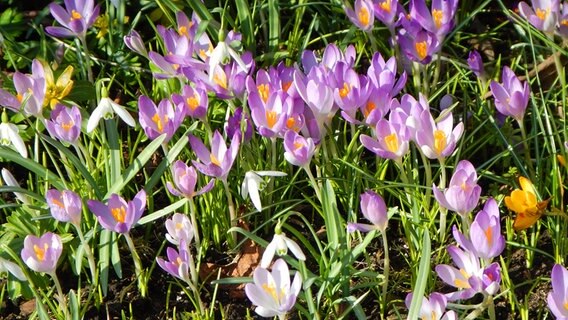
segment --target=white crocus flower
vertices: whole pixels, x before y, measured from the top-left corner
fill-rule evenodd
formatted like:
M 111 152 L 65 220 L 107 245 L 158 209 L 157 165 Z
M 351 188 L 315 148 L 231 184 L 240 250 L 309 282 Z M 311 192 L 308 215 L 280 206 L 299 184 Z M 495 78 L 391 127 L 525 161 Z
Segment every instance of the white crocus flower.
M 299 260 L 304 261 L 306 260 L 306 258 L 298 244 L 294 241 L 287 237 L 284 233 L 280 232 L 276 232 L 272 241 L 268 245 L 265 250 L 263 254 L 262 259 L 260 264 L 262 268 L 267 268 L 270 264 L 275 254 L 281 256 L 287 254 L 288 249 L 290 249 L 295 257 Z
M 116 103 L 108 97 L 102 97 L 98 105 L 92 113 L 88 121 L 87 128 L 87 133 L 92 132 L 97 126 L 101 118 L 109 119 L 116 113 L 125 123 L 132 127 L 136 127 L 136 123 L 134 119 L 124 107 Z
M 277 171 L 249 171 L 245 173 L 245 177 L 243 181 L 241 189 L 241 193 L 242 197 L 246 200 L 250 194 L 251 200 L 256 209 L 260 212 L 262 211 L 262 205 L 260 200 L 259 191 L 259 186 L 264 183 L 264 179 L 260 176 L 274 176 L 272 177 L 286 176 L 287 174 L 283 172 Z
M 21 281 L 25 281 L 27 280 L 21 268 L 15 263 L 7 260 L 0 257 L 0 273 L 5 272 L 7 272 L 11 274 Z
M 7 186 L 17 187 L 21 187 L 17 181 L 11 173 L 10 171 L 5 168 L 4 167 L 1 171 L 2 178 Z M 15 195 L 18 200 L 27 205 L 31 204 L 30 200 L 27 195 L 18 192 L 14 192 Z
M 248 70 L 246 65 L 237 52 L 233 49 L 224 41 L 219 41 L 217 45 L 209 57 L 209 61 L 208 63 L 209 67 L 208 71 L 209 77 L 209 81 L 213 82 L 216 67 L 220 65 L 225 63 L 226 59 L 230 57 L 234 59 L 242 70 Z
M 11 123 L 6 122 L 2 122 L 0 125 L 0 144 L 4 146 L 8 146 L 12 145 L 16 150 L 22 157 L 27 158 L 27 149 L 23 140 L 19 135 L 19 130 L 17 126 Z

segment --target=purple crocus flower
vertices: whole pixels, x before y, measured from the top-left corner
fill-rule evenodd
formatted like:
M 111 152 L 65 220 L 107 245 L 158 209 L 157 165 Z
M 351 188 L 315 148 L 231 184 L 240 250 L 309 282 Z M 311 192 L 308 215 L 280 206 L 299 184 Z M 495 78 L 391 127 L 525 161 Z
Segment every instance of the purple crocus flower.
M 558 20 L 558 28 L 557 33 L 562 37 L 565 39 L 568 38 L 568 3 L 567 5 L 566 2 L 562 5 L 562 11 Z
M 491 259 L 500 255 L 504 249 L 505 245 L 505 239 L 501 233 L 500 217 L 497 203 L 493 198 L 487 199 L 487 201 L 482 211 L 477 214 L 470 228 L 470 236 L 472 247 L 477 256 L 483 259 Z
M 482 283 L 483 269 L 481 268 L 479 260 L 473 252 L 451 245 L 447 250 L 455 264 L 459 268 L 444 264 L 439 265 L 435 267 L 436 272 L 443 281 L 449 285 L 458 289 L 458 291 L 445 295 L 449 301 L 453 301 L 461 299 L 469 299 L 482 290 Z
M 483 292 L 490 295 L 494 295 L 500 290 L 501 274 L 501 269 L 499 263 L 494 262 L 485 268 L 483 272 L 482 279 L 482 288 Z
M 376 138 L 364 134 L 360 136 L 361 143 L 368 149 L 384 159 L 391 159 L 397 161 L 401 161 L 402 157 L 409 151 L 409 143 L 411 136 L 410 131 L 405 124 L 394 122 L 391 118 L 388 122 L 386 119 L 382 119 L 377 122 L 375 133 Z
M 505 66 L 502 71 L 502 84 L 495 81 L 492 81 L 490 85 L 491 92 L 495 99 L 495 105 L 498 111 L 505 116 L 511 116 L 520 123 L 523 119 L 528 103 L 530 93 L 528 84 L 526 81 L 522 83 L 509 67 Z
M 97 217 L 100 223 L 105 229 L 119 233 L 128 233 L 135 223 L 136 224 L 144 212 L 146 205 L 146 193 L 142 188 L 136 195 L 133 200 L 127 202 L 121 197 L 116 194 L 111 195 L 106 205 L 99 201 L 89 199 L 87 203 L 89 208 Z
M 214 185 L 214 180 L 212 180 L 204 187 L 200 190 L 196 192 L 195 189 L 197 181 L 197 173 L 193 166 L 187 166 L 183 161 L 177 160 L 173 165 L 172 169 L 172 173 L 173 179 L 174 184 L 167 182 L 167 188 L 173 195 L 182 197 L 190 198 L 207 192 L 211 190 Z
M 30 75 L 23 74 L 19 72 L 15 72 L 13 78 L 14 86 L 16 90 L 16 96 L 0 88 L 0 105 L 4 106 L 15 112 L 19 112 L 23 103 L 23 108 L 24 114 L 38 117 L 42 117 L 43 104 L 45 98 L 46 82 L 44 76 L 44 69 L 39 60 L 34 59 L 32 63 L 32 74 Z
M 427 8 L 425 0 L 411 0 L 410 5 L 410 15 L 411 19 L 421 25 L 426 30 L 431 33 L 436 35 L 439 41 L 442 41 L 443 39 L 453 27 L 454 23 L 454 18 L 457 8 L 458 0 L 433 0 L 432 3 L 431 11 Z
M 485 78 L 485 72 L 483 62 L 481 56 L 479 52 L 475 50 L 471 50 L 473 51 L 470 51 L 469 56 L 467 60 L 468 65 L 470 69 L 478 78 L 483 79 Z
M 568 301 L 568 270 L 559 264 L 555 264 L 552 270 L 551 277 L 552 291 L 548 294 L 547 299 L 548 305 L 553 314 L 559 319 L 568 319 L 568 304 L 565 302 Z
M 453 117 L 451 111 L 449 113 L 436 123 L 433 118 L 429 110 L 423 110 L 420 116 L 419 122 L 415 138 L 415 140 L 424 154 L 431 159 L 440 159 L 450 156 L 454 151 L 458 140 L 460 139 L 463 132 L 463 124 L 461 121 L 454 129 L 453 124 Z
M 361 201 L 360 206 L 364 217 L 373 224 L 352 223 L 348 223 L 347 229 L 349 233 L 357 230 L 363 232 L 368 232 L 374 230 L 378 230 L 381 232 L 385 232 L 388 224 L 388 214 L 386 205 L 382 197 L 373 191 L 372 190 L 368 190 L 360 196 Z
M 447 299 L 444 295 L 440 293 L 435 292 L 430 294 L 429 298 L 424 297 L 423 296 L 419 314 L 419 318 L 423 320 L 457 320 L 458 318 L 454 310 L 446 311 L 447 303 Z M 410 293 L 405 297 L 405 303 L 407 308 L 410 308 L 413 295 L 414 294 Z
M 399 13 L 403 11 L 403 9 L 398 0 L 379 0 L 374 2 L 374 13 L 376 18 L 380 21 L 393 33 L 395 25 L 395 20 Z
M 81 123 L 82 119 L 80 111 L 76 105 L 69 108 L 59 103 L 55 107 L 55 108 L 51 113 L 51 120 L 46 121 L 45 125 L 50 135 L 65 143 L 75 144 L 81 132 Z
M 192 283 L 189 272 L 190 256 L 191 254 L 188 249 L 186 244 L 182 240 L 182 245 L 179 246 L 179 252 L 174 249 L 175 248 L 169 247 L 167 249 L 167 253 L 168 261 L 161 258 L 156 258 L 157 263 L 163 270 L 167 272 L 173 276 L 178 278 L 188 283 Z
M 422 64 L 427 64 L 431 62 L 432 56 L 440 50 L 441 44 L 434 34 L 424 30 L 419 30 L 415 32 L 410 32 L 405 29 L 400 29 L 398 33 L 398 38 L 399 44 L 406 57 L 410 60 L 418 62 Z
M 264 104 L 259 94 L 253 91 L 248 98 L 252 118 L 258 129 L 258 133 L 264 137 L 273 138 L 280 134 L 285 128 L 286 122 L 288 118 L 287 116 L 291 111 L 293 107 L 293 99 L 284 92 L 279 90 L 270 95 Z
M 184 110 L 185 115 L 196 119 L 205 120 L 207 116 L 207 110 L 209 102 L 207 94 L 207 90 L 201 86 L 196 86 L 195 88 L 189 85 L 185 85 L 182 90 L 182 95 L 176 94 L 172 94 L 172 100 L 175 105 L 182 105 Z
M 53 16 L 63 27 L 46 27 L 46 32 L 55 37 L 70 37 L 75 36 L 80 37 L 84 37 L 88 28 L 92 26 L 96 19 L 99 15 L 100 7 L 99 5 L 94 6 L 94 0 L 64 0 L 65 8 L 56 3 L 52 3 L 49 5 L 50 11 Z
M 243 113 L 243 107 L 237 107 L 234 112 L 232 116 L 231 115 L 225 124 L 224 128 L 226 136 L 234 136 L 238 132 L 244 131 L 244 138 L 243 136 L 244 141 L 251 141 L 253 133 L 253 129 L 252 122 L 247 114 Z
M 303 167 L 308 166 L 315 151 L 315 144 L 311 138 L 305 138 L 292 130 L 288 130 L 284 136 L 284 145 L 285 151 L 284 155 L 287 161 L 293 165 Z
M 200 162 L 193 160 L 192 163 L 199 171 L 206 175 L 218 178 L 224 181 L 226 180 L 229 172 L 238 153 L 240 144 L 241 136 L 240 131 L 235 133 L 231 139 L 230 147 L 227 149 L 226 145 L 222 136 L 218 131 L 215 131 L 211 143 L 211 151 L 208 150 L 200 139 L 190 134 L 189 137 L 189 141 L 193 151 L 195 152 Z
M 373 3 L 369 0 L 355 0 L 354 9 L 352 9 L 346 6 L 344 8 L 346 14 L 353 24 L 359 28 L 364 31 L 368 31 L 372 30 L 373 26 L 374 18 L 374 8 Z
M 448 188 L 443 192 L 434 185 L 433 188 L 435 198 L 441 206 L 449 210 L 454 211 L 464 217 L 476 207 L 481 193 L 481 188 L 477 183 L 477 174 L 474 166 L 468 160 L 461 160 L 458 164 L 455 169 Z
M 552 35 L 555 31 L 560 9 L 560 5 L 559 0 L 532 0 L 532 8 L 525 2 L 523 1 L 519 3 L 518 8 L 521 15 L 525 18 L 536 28 L 548 34 Z
M 250 283 L 245 286 L 245 291 L 247 296 L 256 307 L 254 312 L 263 317 L 272 317 L 284 315 L 293 308 L 302 285 L 302 279 L 300 273 L 296 272 L 294 279 L 290 285 L 290 276 L 288 266 L 284 260 L 279 259 L 274 262 L 271 273 L 266 268 L 258 267 L 254 270 L 253 279 L 254 283 Z
M 24 245 L 21 254 L 22 259 L 27 266 L 34 271 L 43 273 L 54 274 L 57 266 L 57 263 L 62 253 L 63 248 L 61 239 L 59 235 L 49 232 L 48 232 L 39 237 L 31 235 L 27 235 L 24 240 Z
M 124 42 L 129 49 L 147 58 L 148 58 L 148 52 L 141 37 L 137 31 L 133 30 L 130 33 L 123 38 Z
M 175 213 L 171 218 L 166 220 L 165 225 L 168 232 L 166 235 L 166 239 L 172 244 L 179 245 L 183 242 L 188 245 L 193 239 L 195 231 L 194 228 L 186 214 L 179 213 Z
M 364 105 L 368 98 L 369 93 L 367 83 L 367 77 L 358 74 L 344 62 L 338 62 L 335 67 L 331 75 L 330 79 L 334 88 L 334 100 L 341 110 L 341 114 L 345 120 L 351 123 L 358 124 L 359 122 L 356 118 L 357 110 Z
M 82 208 L 82 201 L 78 194 L 69 190 L 65 190 L 61 192 L 55 189 L 51 189 L 46 192 L 46 201 L 50 209 L 51 215 L 57 220 L 63 222 L 70 222 L 79 227 L 80 224 Z
M 157 107 L 152 100 L 145 96 L 140 96 L 139 101 L 139 121 L 147 136 L 152 140 L 163 134 L 167 134 L 164 143 L 170 140 L 175 132 L 179 127 L 183 119 L 183 105 L 181 104 L 173 106 L 169 100 L 165 99 L 161 100 Z

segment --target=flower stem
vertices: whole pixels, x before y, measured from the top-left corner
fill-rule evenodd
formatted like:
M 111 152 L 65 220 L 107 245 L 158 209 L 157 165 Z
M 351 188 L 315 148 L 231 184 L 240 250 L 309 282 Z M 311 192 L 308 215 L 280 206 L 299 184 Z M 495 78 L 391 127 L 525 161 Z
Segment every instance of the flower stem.
M 229 209 L 230 219 L 230 226 L 231 228 L 236 226 L 237 224 L 237 219 L 236 215 L 233 201 L 232 197 L 227 180 L 226 179 L 222 179 L 222 180 L 226 195 Z M 236 246 L 237 242 L 237 234 L 234 232 L 231 233 L 232 247 Z
M 189 198 L 189 207 L 191 223 L 192 223 L 194 231 L 194 237 L 197 250 L 198 257 L 201 257 L 201 245 L 199 233 L 197 228 L 196 213 L 195 206 L 193 198 Z
M 302 167 L 306 172 L 309 178 L 311 184 L 316 193 L 316 195 L 321 204 L 321 200 L 322 201 L 320 188 L 318 184 L 310 170 L 308 165 Z
M 76 229 L 81 242 L 83 244 L 87 257 L 92 278 L 92 283 L 96 286 L 97 282 L 98 284 L 98 279 L 96 271 L 96 265 L 92 251 L 87 241 L 86 241 L 79 225 L 73 224 L 74 225 Z
M 305 297 L 309 312 L 312 316 L 314 320 L 319 320 L 320 318 L 316 308 L 312 294 L 311 287 L 307 286 L 308 287 L 304 287 Z M 308 278 L 308 272 L 304 261 L 300 260 L 299 263 L 299 271 L 302 277 L 304 284 L 305 284 Z
M 382 238 L 384 251 L 384 269 L 383 273 L 384 279 L 382 289 L 382 312 L 384 315 L 387 308 L 387 293 L 389 280 L 390 266 L 389 251 L 387 238 L 386 233 L 385 231 L 381 231 Z
M 128 233 L 125 233 L 124 236 L 128 245 L 130 251 L 132 255 L 135 268 L 135 270 L 136 276 L 138 280 L 138 287 L 143 298 L 146 296 L 147 290 L 146 286 L 144 282 L 141 261 L 139 256 L 136 250 L 132 239 Z
M 441 206 L 440 207 L 440 231 L 439 229 L 440 237 L 440 243 L 444 243 L 446 232 L 447 209 Z M 440 168 L 441 171 L 439 188 L 444 189 L 446 184 L 446 175 L 445 162 L 445 158 L 439 158 Z
M 59 299 L 60 307 L 63 311 L 65 316 L 65 319 L 70 319 L 70 316 L 65 297 L 61 285 L 55 272 L 54 270 L 53 272 L 48 274 L 53 278 L 58 294 Z
M 524 151 L 525 161 L 526 161 L 530 176 L 530 180 L 534 181 L 536 178 L 535 172 L 530 155 L 530 151 L 527 138 L 526 131 L 523 121 L 518 121 L 518 122 L 521 132 L 522 140 Z
M 85 64 L 87 71 L 87 78 L 89 82 L 94 83 L 94 81 L 92 69 L 90 63 L 90 54 L 85 36 L 84 35 L 79 37 L 80 40 L 83 48 L 83 50 L 85 57 Z

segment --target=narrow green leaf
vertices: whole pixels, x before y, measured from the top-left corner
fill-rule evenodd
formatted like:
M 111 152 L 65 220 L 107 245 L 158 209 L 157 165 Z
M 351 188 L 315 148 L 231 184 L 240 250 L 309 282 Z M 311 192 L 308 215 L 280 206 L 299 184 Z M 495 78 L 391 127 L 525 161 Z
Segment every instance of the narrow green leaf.
M 110 249 L 111 233 L 109 230 L 103 229 L 100 234 L 99 261 L 101 287 L 103 292 L 103 296 L 106 296 L 108 291 L 108 277 L 110 262 Z
M 218 39 L 218 34 L 221 27 L 221 24 L 213 19 L 213 17 L 210 12 L 210 11 L 201 0 L 186 0 L 188 4 L 197 14 L 201 19 L 208 22 L 208 27 L 207 29 L 213 39 Z
M 340 239 L 344 239 L 344 235 L 345 231 L 343 229 L 340 216 L 337 207 L 336 199 L 334 191 L 330 180 L 326 180 L 324 187 L 322 190 L 322 204 L 323 214 L 325 222 L 326 228 L 326 232 L 328 240 L 328 244 L 332 250 L 338 249 L 340 245 Z
M 117 178 L 117 179 L 109 189 L 106 195 L 105 194 L 105 199 L 109 197 L 113 193 L 117 193 L 124 188 L 124 187 L 144 166 L 154 153 L 162 144 L 166 136 L 163 134 L 150 143 L 138 156 L 129 167 L 125 170 L 123 174 Z
M 69 294 L 69 298 L 70 304 L 69 304 L 72 320 L 79 320 L 80 318 L 80 309 L 78 301 L 75 293 L 74 290 L 70 290 Z
M 422 251 L 419 268 L 418 277 L 414 286 L 413 295 L 409 312 L 408 319 L 418 319 L 420 309 L 424 295 L 427 283 L 430 276 L 431 243 L 430 242 L 429 232 L 427 228 L 425 228 L 423 237 L 422 246 Z
M 110 171 L 110 178 L 107 184 L 109 189 L 113 187 L 118 182 L 121 170 L 121 160 L 122 158 L 120 150 L 120 138 L 118 135 L 116 124 L 116 120 L 112 118 L 105 120 L 105 125 L 107 137 L 108 150 L 110 153 L 110 161 L 108 164 Z M 108 193 L 107 197 L 110 195 Z
M 179 200 L 172 204 L 160 210 L 153 212 L 153 213 L 143 217 L 139 220 L 138 224 L 141 225 L 148 223 L 167 215 L 173 212 L 184 205 L 188 201 L 186 198 L 182 198 L 184 199 Z
M 242 33 L 243 37 L 244 47 L 248 50 L 254 53 L 255 49 L 256 42 L 254 38 L 254 32 L 252 19 L 251 14 L 247 0 L 236 0 L 235 3 L 237 10 L 238 17 L 240 21 L 240 29 Z
M 279 39 L 281 30 L 280 29 L 280 16 L 278 0 L 268 0 L 269 29 L 268 50 L 270 52 L 278 52 Z
M 120 254 L 118 246 L 118 236 L 116 233 L 112 232 L 111 243 L 111 262 L 114 270 L 116 274 L 119 278 L 122 278 L 122 272 Z
M 62 190 L 66 189 L 64 184 L 62 180 L 54 173 L 43 166 L 28 158 L 24 158 L 18 153 L 4 146 L 0 146 L 0 158 L 4 158 L 2 159 L 13 162 L 35 173 L 38 177 L 42 177 L 50 183 L 56 188 Z

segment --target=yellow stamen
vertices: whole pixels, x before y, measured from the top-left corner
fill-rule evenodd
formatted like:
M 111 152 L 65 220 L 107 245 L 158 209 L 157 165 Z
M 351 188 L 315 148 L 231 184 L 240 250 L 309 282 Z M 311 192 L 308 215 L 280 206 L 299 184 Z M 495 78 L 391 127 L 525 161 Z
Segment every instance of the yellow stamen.
M 486 236 L 488 244 L 491 244 L 492 242 L 492 236 L 493 236 L 491 227 L 488 227 L 484 232 Z
M 286 127 L 291 130 L 293 130 L 298 133 L 299 129 L 297 126 L 296 121 L 293 117 L 289 117 L 286 122 Z
M 264 103 L 265 103 L 268 101 L 269 95 L 269 85 L 267 84 L 261 84 L 257 86 L 257 87 L 259 94 Z
M 183 228 L 183 224 L 181 223 L 176 223 L 175 228 L 177 230 L 181 230 Z
M 57 199 L 52 199 L 52 203 L 53 203 L 61 208 L 64 208 L 65 207 L 63 203 Z
M 224 89 L 227 89 L 228 85 L 227 84 L 227 79 L 226 74 L 222 71 L 220 72 L 216 72 L 213 78 L 213 80 L 216 84 L 220 86 Z
M 549 13 L 550 9 L 542 10 L 544 9 L 537 8 L 535 13 L 538 18 L 543 21 L 546 19 Z
M 398 138 L 395 132 L 385 137 L 385 141 L 388 149 L 390 152 L 395 153 L 398 151 L 399 147 Z
M 126 222 L 125 221 L 126 215 L 126 210 L 124 206 L 120 206 L 119 208 L 115 208 L 111 209 L 111 214 L 116 221 L 122 223 Z
M 272 129 L 276 123 L 277 121 L 277 113 L 274 111 L 267 111 L 265 112 L 267 124 L 270 129 Z
M 71 14 L 71 18 L 70 21 L 77 20 L 81 19 L 82 17 L 82 15 L 78 12 L 76 10 L 72 10 Z
M 193 96 L 186 99 L 186 103 L 191 111 L 194 111 L 199 105 L 199 103 L 198 96 L 196 95 Z
M 384 11 L 388 13 L 392 12 L 391 11 L 391 0 L 387 0 L 383 2 L 380 2 L 379 7 Z
M 289 89 L 292 83 L 291 81 L 287 82 L 282 83 L 282 90 L 285 92 L 287 92 Z
M 568 27 L 568 19 L 564 19 L 559 23 L 563 26 L 564 26 Z
M 369 24 L 370 20 L 369 14 L 368 10 L 364 7 L 362 7 L 358 13 L 358 18 L 361 25 L 366 26 Z
M 16 97 L 19 103 L 20 101 L 20 104 L 23 100 L 23 95 L 18 93 L 16 96 Z
M 168 119 L 167 115 L 163 115 L 165 116 L 162 118 L 156 113 L 152 118 L 151 120 L 157 125 L 157 128 L 160 133 L 162 133 L 165 125 L 168 123 Z
M 301 142 L 294 142 L 294 146 L 295 150 L 297 150 L 305 145 Z
M 346 82 L 344 82 L 343 86 L 344 87 L 339 90 L 339 94 L 341 98 L 344 98 L 349 94 L 350 90 L 350 85 Z
M 48 244 L 44 244 L 44 248 L 40 248 L 39 246 L 35 245 L 33 247 L 34 252 L 38 260 L 42 261 L 42 263 L 45 259 L 45 252 L 46 252 L 48 248 Z
M 180 26 L 178 29 L 178 33 L 181 35 L 188 36 L 188 30 L 186 26 Z
M 426 41 L 421 41 L 423 42 L 417 42 L 415 45 L 415 49 L 418 55 L 421 60 L 425 59 L 427 55 L 427 51 L 428 47 Z
M 221 166 L 220 161 L 214 156 L 216 155 L 210 154 L 210 162 L 214 164 L 215 165 L 220 167 Z
M 368 117 L 371 112 L 376 108 L 376 104 L 374 102 L 370 101 L 368 101 L 363 110 L 365 117 Z
M 443 13 L 442 10 L 438 10 L 434 9 L 432 12 L 432 16 L 435 24 L 438 29 L 441 27 L 443 17 Z
M 568 310 L 568 300 L 566 300 L 563 304 L 563 308 L 566 310 Z
M 264 284 L 262 285 L 262 289 L 270 295 L 275 301 L 279 301 L 279 297 L 276 291 L 275 285 L 271 283 L 272 284 Z
M 441 130 L 436 130 L 434 133 L 434 151 L 435 151 L 437 155 L 442 155 L 441 154 L 444 150 L 446 148 L 447 144 L 446 134 Z
M 68 122 L 65 122 L 61 124 L 61 126 L 65 131 L 69 131 L 74 126 L 74 122 L 72 121 Z

